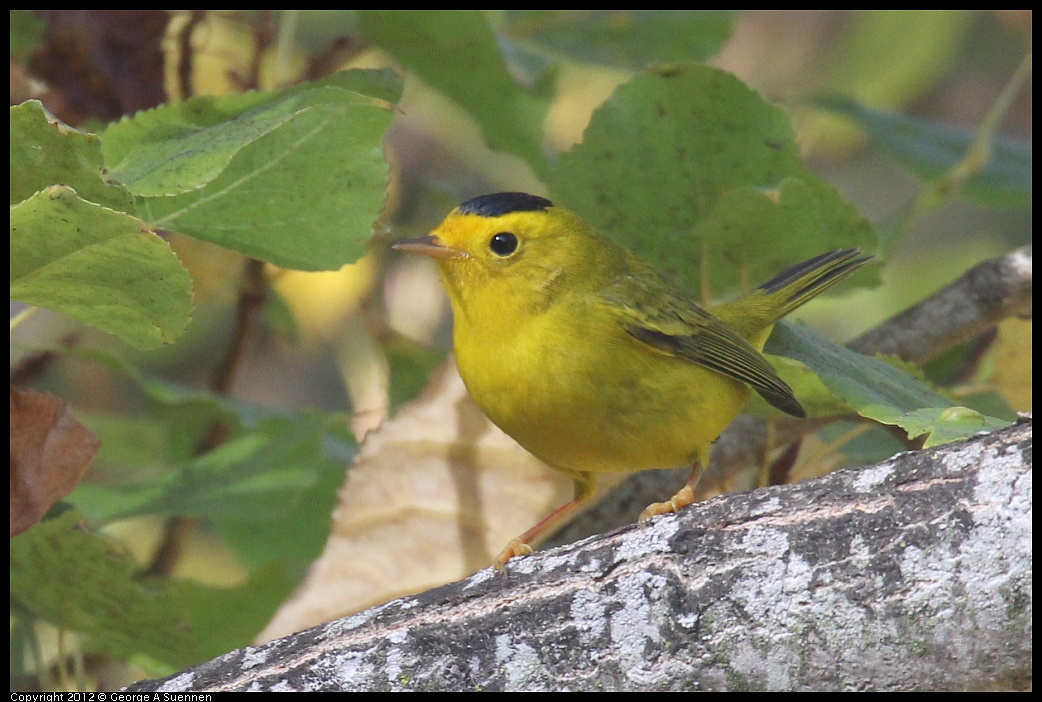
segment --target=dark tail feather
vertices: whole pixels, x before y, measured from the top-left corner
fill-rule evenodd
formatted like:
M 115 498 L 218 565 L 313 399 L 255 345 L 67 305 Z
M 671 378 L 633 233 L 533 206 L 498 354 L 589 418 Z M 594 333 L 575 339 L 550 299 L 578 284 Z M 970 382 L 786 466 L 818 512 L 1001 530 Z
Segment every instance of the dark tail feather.
M 775 319 L 779 319 L 854 272 L 873 258 L 869 256 L 861 256 L 860 248 L 850 248 L 829 252 L 795 265 L 783 271 L 759 287 L 766 294 L 783 294 L 784 302 Z

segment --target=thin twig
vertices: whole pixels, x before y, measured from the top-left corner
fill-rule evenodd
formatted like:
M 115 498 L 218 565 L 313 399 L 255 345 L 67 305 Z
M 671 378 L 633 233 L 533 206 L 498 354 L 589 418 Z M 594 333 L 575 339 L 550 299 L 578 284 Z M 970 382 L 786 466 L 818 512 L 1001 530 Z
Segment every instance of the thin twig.
M 949 285 L 929 297 L 851 341 L 847 346 L 858 353 L 894 355 L 908 362 L 923 363 L 995 326 L 999 322 L 1007 318 L 1029 316 L 1032 309 L 1032 249 L 1030 245 L 1013 251 L 1005 256 L 980 263 Z

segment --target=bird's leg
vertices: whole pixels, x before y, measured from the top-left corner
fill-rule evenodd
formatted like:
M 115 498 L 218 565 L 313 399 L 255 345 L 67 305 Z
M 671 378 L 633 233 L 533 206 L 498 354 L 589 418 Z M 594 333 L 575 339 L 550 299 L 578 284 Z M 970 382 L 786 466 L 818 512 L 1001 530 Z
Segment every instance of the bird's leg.
M 695 502 L 694 488 L 704 472 L 703 463 L 698 457 L 693 461 L 691 473 L 686 483 L 669 501 L 652 503 L 641 512 L 638 522 L 642 525 L 649 519 L 660 514 L 673 513 Z
M 503 571 L 506 562 L 515 557 L 530 555 L 534 552 L 529 543 L 539 540 L 542 535 L 563 521 L 574 511 L 584 505 L 594 493 L 595 483 L 594 475 L 584 474 L 574 479 L 575 495 L 573 499 L 560 507 L 521 535 L 511 540 L 493 561 L 493 566 L 496 571 Z

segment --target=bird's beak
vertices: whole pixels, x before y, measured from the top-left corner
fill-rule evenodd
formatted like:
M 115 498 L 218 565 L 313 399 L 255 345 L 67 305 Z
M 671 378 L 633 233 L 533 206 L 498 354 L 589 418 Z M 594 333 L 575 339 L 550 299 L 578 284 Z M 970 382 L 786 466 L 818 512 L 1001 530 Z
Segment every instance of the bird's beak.
M 417 254 L 433 258 L 464 258 L 468 255 L 463 251 L 446 246 L 434 235 L 429 235 L 396 243 L 391 247 L 396 250 L 412 254 Z

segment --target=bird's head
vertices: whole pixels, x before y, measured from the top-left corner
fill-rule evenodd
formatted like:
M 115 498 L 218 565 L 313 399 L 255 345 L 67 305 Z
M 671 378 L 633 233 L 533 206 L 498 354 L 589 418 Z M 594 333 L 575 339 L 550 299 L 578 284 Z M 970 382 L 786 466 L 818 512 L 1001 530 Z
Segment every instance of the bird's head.
M 587 223 L 571 211 L 557 206 L 545 198 L 519 192 L 504 192 L 479 196 L 465 202 L 451 212 L 429 236 L 400 242 L 393 247 L 397 250 L 427 256 L 437 261 L 454 307 L 465 312 L 470 305 L 503 303 L 507 297 L 525 305 L 544 305 L 558 285 L 571 284 L 585 274 L 596 270 L 608 243 Z

